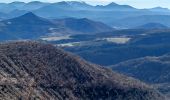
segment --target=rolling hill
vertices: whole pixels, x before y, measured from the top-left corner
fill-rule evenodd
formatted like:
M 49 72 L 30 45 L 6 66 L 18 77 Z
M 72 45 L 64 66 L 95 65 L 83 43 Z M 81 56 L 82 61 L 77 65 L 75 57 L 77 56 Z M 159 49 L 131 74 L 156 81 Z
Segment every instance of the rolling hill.
M 155 87 L 157 87 L 160 91 L 161 92 L 169 96 L 170 92 L 170 87 L 169 89 L 170 83 L 170 77 L 169 73 L 170 69 L 170 55 L 168 54 L 165 55 L 157 57 L 146 57 L 135 59 L 130 60 L 123 62 L 120 63 L 112 66 L 110 66 L 113 70 L 124 74 L 128 76 L 130 76 L 141 80 L 147 83 L 151 84 Z
M 146 57 L 130 60 L 123 62 L 120 63 L 112 66 L 113 70 L 119 71 L 119 72 L 127 74 L 130 76 L 136 77 L 136 78 L 149 83 L 166 83 L 170 82 L 170 77 L 168 73 L 170 69 L 169 70 L 170 64 L 170 55 L 162 55 L 164 56 L 154 57 Z

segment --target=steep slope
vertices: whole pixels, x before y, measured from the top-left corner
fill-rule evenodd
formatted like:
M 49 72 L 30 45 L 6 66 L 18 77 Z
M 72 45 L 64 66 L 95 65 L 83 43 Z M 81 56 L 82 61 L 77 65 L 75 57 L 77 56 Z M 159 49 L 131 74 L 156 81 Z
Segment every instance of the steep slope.
M 6 43 L 0 45 L 0 66 L 1 64 L 0 73 L 1 80 L 0 83 L 0 99 L 6 100 L 19 99 L 25 99 L 23 100 L 32 99 L 63 100 L 67 99 L 72 100 L 95 100 L 103 99 L 126 100 L 164 100 L 164 97 L 157 92 L 150 88 L 146 85 L 136 80 L 132 79 L 96 65 L 90 64 L 86 62 L 79 58 L 67 53 L 48 44 L 44 44 L 29 42 L 17 42 L 15 43 Z

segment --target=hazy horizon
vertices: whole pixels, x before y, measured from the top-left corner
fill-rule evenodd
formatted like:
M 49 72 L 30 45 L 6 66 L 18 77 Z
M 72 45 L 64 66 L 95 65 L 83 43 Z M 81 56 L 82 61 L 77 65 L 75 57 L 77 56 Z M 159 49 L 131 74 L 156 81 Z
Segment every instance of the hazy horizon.
M 166 0 L 6 0 L 4 1 L 0 0 L 1 3 L 9 3 L 17 1 L 24 2 L 38 1 L 45 2 L 49 2 L 53 3 L 53 2 L 68 1 L 82 1 L 92 5 L 106 5 L 112 2 L 114 2 L 118 4 L 124 5 L 128 5 L 132 6 L 136 8 L 150 8 L 157 7 L 170 8 L 170 1 Z

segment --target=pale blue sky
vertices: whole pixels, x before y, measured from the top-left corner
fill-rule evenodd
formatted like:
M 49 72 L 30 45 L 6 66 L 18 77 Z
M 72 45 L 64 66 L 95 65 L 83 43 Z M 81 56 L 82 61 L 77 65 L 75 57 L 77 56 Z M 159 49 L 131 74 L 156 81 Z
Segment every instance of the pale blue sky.
M 103 5 L 103 4 L 105 5 L 111 2 L 115 2 L 119 4 L 125 4 L 133 6 L 137 8 L 150 8 L 159 6 L 167 8 L 170 8 L 170 0 L 64 0 L 65 1 L 84 1 L 91 4 L 95 5 L 98 4 Z M 38 0 L 36 1 L 50 2 L 56 2 L 63 1 L 61 0 Z M 0 0 L 0 2 L 11 2 L 16 1 L 14 0 Z M 36 0 L 16 0 L 18 1 L 28 2 L 30 1 L 34 1 Z

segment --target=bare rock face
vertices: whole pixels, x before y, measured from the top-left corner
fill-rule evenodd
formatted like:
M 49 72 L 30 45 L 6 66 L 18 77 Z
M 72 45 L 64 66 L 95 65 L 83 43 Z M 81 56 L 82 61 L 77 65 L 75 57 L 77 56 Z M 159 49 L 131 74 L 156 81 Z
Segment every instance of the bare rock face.
M 73 55 L 65 52 L 51 45 L 47 44 L 43 44 L 35 42 L 17 42 L 13 43 L 8 43 L 0 44 L 0 100 L 33 100 L 37 99 L 44 100 L 164 100 L 165 98 L 159 93 L 145 84 L 139 81 L 132 78 L 127 77 L 112 71 L 93 64 L 88 63 L 80 58 Z

